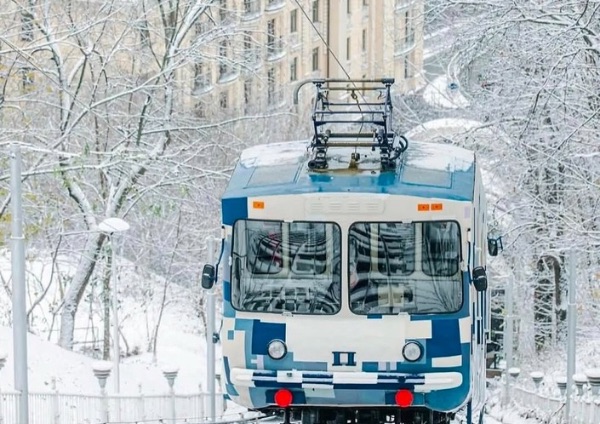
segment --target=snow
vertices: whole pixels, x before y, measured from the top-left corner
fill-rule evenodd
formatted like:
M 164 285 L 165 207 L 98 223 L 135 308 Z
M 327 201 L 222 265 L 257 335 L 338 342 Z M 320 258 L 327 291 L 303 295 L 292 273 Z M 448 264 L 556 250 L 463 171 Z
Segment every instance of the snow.
M 141 386 L 144 394 L 164 394 L 168 389 L 168 383 L 162 372 L 178 369 L 179 373 L 175 381 L 175 388 L 180 393 L 198 392 L 200 384 L 204 382 L 206 365 L 205 356 L 199 339 L 187 334 L 197 342 L 193 344 L 188 340 L 180 344 L 173 344 L 167 349 L 161 350 L 158 362 L 154 363 L 150 354 L 144 354 L 136 357 L 124 358 L 120 366 L 121 394 L 138 394 Z M 74 393 L 97 394 L 99 390 L 98 382 L 94 374 L 94 370 L 113 369 L 112 362 L 98 361 L 81 354 L 65 350 L 50 342 L 44 340 L 30 333 L 27 340 L 28 348 L 28 370 L 29 388 L 32 392 L 50 390 L 55 383 L 57 390 L 63 393 Z M 0 378 L 3 390 L 14 389 L 13 381 L 14 365 L 12 350 L 12 328 L 0 327 L 0 345 L 11 350 L 4 367 L 0 372 Z M 106 387 L 113 388 L 112 372 Z M 195 351 L 188 347 L 197 343 L 198 347 Z M 176 342 L 174 337 L 170 343 Z
M 443 75 L 438 77 L 424 89 L 423 96 L 424 100 L 430 104 L 438 107 L 450 109 L 457 109 L 467 107 L 469 104 L 468 100 L 461 94 L 459 86 L 454 91 L 449 87 L 451 83 L 458 84 L 455 82 L 450 80 L 446 75 Z
M 585 370 L 585 374 L 588 378 L 592 379 L 596 379 L 600 380 L 600 369 L 598 368 L 594 369 L 589 369 Z
M 423 169 L 439 170 L 452 172 L 457 171 L 466 171 L 474 164 L 474 156 L 473 152 L 468 150 L 457 147 L 450 144 L 438 143 L 432 143 L 430 144 L 420 144 L 416 145 L 411 149 L 406 161 L 406 165 L 417 167 Z
M 158 318 L 164 280 L 148 273 L 137 274 L 135 265 L 123 258 L 118 258 L 119 288 L 121 340 L 121 352 L 127 350 L 123 338 L 129 347 L 130 353 L 141 352 L 122 359 L 120 366 L 121 394 L 138 394 L 141 388 L 145 394 L 164 394 L 169 388 L 163 372 L 165 368 L 178 368 L 179 372 L 175 382 L 175 390 L 181 393 L 198 392 L 200 385 L 206 387 L 206 346 L 204 337 L 201 333 L 201 322 L 194 308 L 194 293 L 190 290 L 171 283 L 167 285 L 168 302 L 165 307 L 158 335 L 157 355 L 146 352 L 150 337 Z M 56 330 L 49 332 L 50 312 L 57 304 L 58 288 L 55 282 L 30 319 L 31 330 L 36 334 L 29 333 L 27 338 L 28 348 L 29 391 L 45 391 L 54 384 L 60 392 L 98 394 L 99 386 L 93 372 L 94 365 L 98 365 L 97 359 L 80 353 L 64 350 L 48 339 L 57 340 Z M 5 314 L 0 316 L 0 350 L 6 354 L 7 360 L 0 374 L 1 389 L 13 389 L 13 330 L 6 325 L 10 316 L 10 300 L 4 290 L 0 294 L 0 310 Z M 30 251 L 27 260 L 28 289 L 31 297 L 38 294 L 41 289 L 49 284 L 52 272 L 50 256 L 43 253 Z M 83 328 L 86 334 L 76 333 L 80 341 L 91 338 L 87 332 L 95 332 L 97 337 L 102 332 L 100 293 L 95 293 L 98 300 L 91 305 L 82 303 L 77 318 L 76 328 Z M 10 252 L 0 250 L 0 275 L 10 285 Z M 67 277 L 73 273 L 76 265 L 72 258 L 58 257 L 60 274 Z M 113 371 L 107 382 L 108 389 L 113 387 Z M 91 307 L 93 312 L 91 319 L 87 315 Z
M 296 164 L 303 160 L 307 155 L 308 141 L 294 141 L 292 142 L 285 142 L 259 145 L 251 147 L 243 151 L 240 158 L 240 164 L 245 167 L 271 166 Z

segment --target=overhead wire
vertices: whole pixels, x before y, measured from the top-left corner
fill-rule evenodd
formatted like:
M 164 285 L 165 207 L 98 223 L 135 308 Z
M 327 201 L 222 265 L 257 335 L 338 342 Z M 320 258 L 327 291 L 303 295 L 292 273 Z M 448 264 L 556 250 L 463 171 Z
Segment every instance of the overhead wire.
M 302 5 L 298 0 L 294 0 L 304 16 L 308 21 L 325 46 L 327 50 L 332 56 L 348 79 L 359 93 L 360 96 L 366 104 L 366 99 L 359 89 L 355 82 L 352 82 L 349 74 L 330 46 L 306 11 Z M 351 96 L 356 103 L 361 113 L 364 113 L 361 107 L 361 105 L 356 96 Z M 364 125 L 362 122 L 358 132 L 360 133 Z M 355 93 L 354 89 L 352 93 Z

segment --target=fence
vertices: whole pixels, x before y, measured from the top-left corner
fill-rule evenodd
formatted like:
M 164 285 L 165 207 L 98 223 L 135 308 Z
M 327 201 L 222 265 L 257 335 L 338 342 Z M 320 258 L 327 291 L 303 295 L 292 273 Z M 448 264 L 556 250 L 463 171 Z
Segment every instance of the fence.
M 600 424 L 600 383 L 597 376 L 597 370 L 587 375 L 574 375 L 574 382 L 571 405 L 568 418 L 566 412 L 566 390 L 567 386 L 565 377 L 555 377 L 545 376 L 540 372 L 534 372 L 530 374 L 531 380 L 518 379 L 518 374 L 512 374 L 508 401 L 516 407 L 521 414 L 538 419 L 543 423 L 554 424 Z M 506 384 L 505 379 L 501 384 Z
M 206 414 L 208 407 L 209 397 L 208 393 L 179 394 L 173 393 L 162 395 L 91 395 L 58 393 L 56 390 L 44 393 L 38 392 L 29 394 L 29 424 L 76 424 L 129 423 L 198 423 L 207 421 Z M 0 394 L 0 424 L 12 424 L 18 422 L 19 400 L 19 392 L 5 391 Z M 220 411 L 224 411 L 224 402 L 222 394 L 218 393 L 216 397 L 216 407 L 217 415 L 221 415 Z

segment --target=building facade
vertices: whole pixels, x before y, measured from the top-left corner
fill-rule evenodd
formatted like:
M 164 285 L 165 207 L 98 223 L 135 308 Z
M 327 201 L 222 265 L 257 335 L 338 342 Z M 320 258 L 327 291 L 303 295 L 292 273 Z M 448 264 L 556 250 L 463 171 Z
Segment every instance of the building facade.
M 294 87 L 302 80 L 313 78 L 366 79 L 394 77 L 396 81 L 395 88 L 397 92 L 409 92 L 421 86 L 423 61 L 423 0 L 218 0 L 213 7 L 210 16 L 204 16 L 197 24 L 197 35 L 201 36 L 212 27 L 229 25 L 232 29 L 231 36 L 221 38 L 213 53 L 195 62 L 191 96 L 199 116 L 203 116 L 217 105 L 221 109 L 247 114 L 278 110 L 292 103 Z
M 192 110 L 199 119 L 226 114 L 233 116 L 263 114 L 291 107 L 294 88 L 303 80 L 314 78 L 363 79 L 394 77 L 396 81 L 394 89 L 400 93 L 414 90 L 421 86 L 423 61 L 423 0 L 205 0 L 203 12 L 194 23 L 192 32 L 186 33 L 185 50 L 176 72 L 177 98 L 186 110 Z M 149 81 L 162 71 L 155 65 L 168 48 L 169 31 L 186 19 L 185 13 L 195 2 L 181 0 L 174 11 L 164 10 L 151 1 L 114 2 L 108 14 L 104 1 L 91 0 L 75 3 L 67 11 L 46 9 L 39 5 L 16 7 L 3 15 L 1 50 L 12 51 L 13 63 L 0 59 L 0 83 L 11 77 L 11 93 L 32 96 L 33 91 L 52 92 L 56 85 L 41 81 L 49 74 L 41 69 L 53 64 L 52 53 L 45 47 L 50 37 L 42 30 L 49 21 L 54 27 L 53 42 L 60 46 L 65 62 L 75 67 L 87 54 L 83 45 L 91 44 L 104 60 L 113 60 L 105 66 L 119 70 L 118 75 L 133 81 Z M 76 31 L 68 31 L 74 26 L 63 16 L 67 13 L 80 21 Z M 301 95 L 300 101 L 308 106 L 311 95 Z M 102 22 L 93 19 L 104 13 Z M 102 30 L 104 39 L 95 34 Z M 10 47 L 3 40 L 12 40 Z

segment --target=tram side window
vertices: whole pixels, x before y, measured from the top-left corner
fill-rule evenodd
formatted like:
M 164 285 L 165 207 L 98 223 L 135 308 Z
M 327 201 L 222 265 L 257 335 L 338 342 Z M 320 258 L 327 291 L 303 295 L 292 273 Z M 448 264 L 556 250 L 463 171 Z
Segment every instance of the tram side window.
M 459 229 L 457 222 L 445 221 L 429 222 L 423 223 L 423 260 L 422 267 L 425 274 L 431 276 L 453 276 L 459 271 L 460 251 Z

